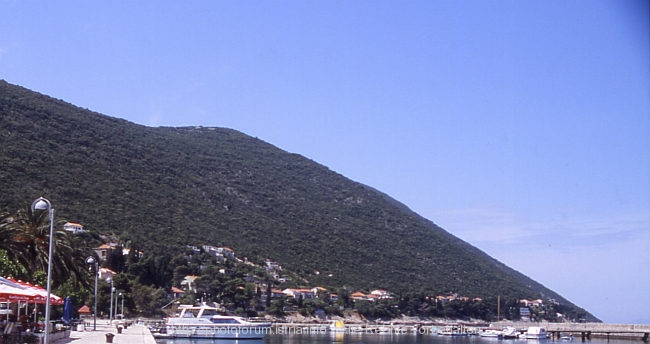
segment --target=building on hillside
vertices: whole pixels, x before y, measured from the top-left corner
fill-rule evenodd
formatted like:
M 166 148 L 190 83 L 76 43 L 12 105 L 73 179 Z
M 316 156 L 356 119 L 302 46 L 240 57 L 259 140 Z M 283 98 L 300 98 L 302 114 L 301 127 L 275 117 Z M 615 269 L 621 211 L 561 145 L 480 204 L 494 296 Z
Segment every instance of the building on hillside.
M 454 293 L 455 294 L 445 295 L 437 295 L 436 298 L 436 302 L 441 302 L 439 303 L 445 304 L 449 302 L 454 301 L 458 299 L 458 295 Z
M 100 279 L 105 280 L 109 278 L 113 278 L 117 273 L 114 271 L 110 269 L 106 268 L 99 268 L 98 277 Z
M 310 299 L 314 299 L 316 297 L 315 296 L 314 292 L 310 289 L 298 289 L 288 288 L 283 290 L 283 293 L 288 296 L 286 297 L 290 297 L 297 298 L 295 299 L 301 298 L 304 300 Z
M 379 299 L 391 299 L 393 298 L 389 292 L 384 290 L 380 290 L 379 289 L 371 291 L 370 295 L 374 295 Z
M 379 298 L 380 297 L 374 294 L 366 294 L 362 292 L 358 291 L 350 295 L 350 299 L 355 302 L 358 301 L 367 301 L 374 302 L 378 300 Z
M 82 224 L 69 222 L 66 222 L 63 226 L 63 228 L 64 230 L 72 233 L 72 234 L 76 234 L 82 232 L 84 232 L 84 228 Z
M 543 304 L 543 300 L 539 299 L 534 300 L 522 299 L 518 301 L 521 304 L 525 307 L 541 307 Z
M 287 296 L 282 290 L 278 289 L 271 289 L 271 299 L 273 299 L 285 297 Z
M 269 259 L 266 259 L 265 262 L 265 269 L 267 272 L 276 271 L 282 271 L 282 268 L 280 264 L 276 262 Z
M 131 252 L 131 249 L 129 248 L 123 247 L 122 250 L 122 252 L 124 256 L 128 256 Z M 143 258 L 144 256 L 143 252 L 141 251 L 137 251 L 133 254 L 138 258 Z
M 329 295 L 329 293 L 327 289 L 323 287 L 315 287 L 310 290 L 314 293 L 314 297 L 316 298 L 323 299 Z
M 184 288 L 185 291 L 190 292 L 196 292 L 196 290 L 194 287 L 194 281 L 200 276 L 192 275 L 188 275 L 184 277 L 183 281 L 180 282 L 181 287 Z
M 100 261 L 106 260 L 108 256 L 109 252 L 115 249 L 114 247 L 108 244 L 103 244 L 98 247 L 94 248 L 94 250 Z
M 226 247 L 217 247 L 208 245 L 204 245 L 202 248 L 205 252 L 218 258 L 223 261 L 223 260 L 228 259 L 236 259 L 235 253 L 233 249 Z
M 176 287 L 172 287 L 171 290 L 173 298 L 173 299 L 177 299 L 181 297 L 186 293 L 185 291 L 181 289 Z

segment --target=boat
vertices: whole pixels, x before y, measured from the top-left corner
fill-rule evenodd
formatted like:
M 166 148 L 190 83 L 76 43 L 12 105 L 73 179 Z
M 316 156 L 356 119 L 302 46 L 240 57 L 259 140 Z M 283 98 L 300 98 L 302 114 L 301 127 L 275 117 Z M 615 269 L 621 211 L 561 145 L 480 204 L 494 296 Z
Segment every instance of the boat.
M 502 338 L 503 336 L 503 331 L 492 329 L 486 329 L 484 330 L 479 332 L 479 336 L 481 337 L 488 338 Z
M 545 339 L 549 336 L 545 328 L 534 326 L 536 327 L 528 327 L 525 336 L 526 339 Z
M 443 329 L 438 331 L 438 335 L 449 336 L 457 337 L 462 336 L 468 336 L 469 334 L 464 326 L 460 325 L 462 326 L 447 326 Z
M 503 336 L 501 337 L 504 339 L 515 339 L 519 338 L 519 334 L 518 330 L 514 327 L 504 327 L 502 331 Z
M 198 306 L 184 305 L 179 307 L 180 313 L 173 317 L 169 318 L 162 329 L 154 335 L 159 338 L 228 339 L 262 339 L 267 334 L 271 333 L 271 323 L 258 323 L 248 321 L 241 317 L 228 315 L 223 315 L 218 308 L 204 304 Z
M 346 332 L 346 328 L 344 322 L 345 321 L 336 320 L 338 321 L 334 321 L 329 327 L 329 331 L 333 333 L 344 333 Z

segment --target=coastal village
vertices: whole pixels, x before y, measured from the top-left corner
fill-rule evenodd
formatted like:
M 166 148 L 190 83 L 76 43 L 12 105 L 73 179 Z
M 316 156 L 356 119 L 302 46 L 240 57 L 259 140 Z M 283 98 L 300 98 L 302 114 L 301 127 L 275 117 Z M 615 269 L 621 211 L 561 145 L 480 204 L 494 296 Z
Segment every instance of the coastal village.
M 258 265 L 245 258 L 239 258 L 233 248 L 204 245 L 200 247 L 187 245 L 187 249 L 198 254 L 202 252 L 207 253 L 221 263 L 229 261 L 263 269 L 273 278 L 273 287 L 258 277 L 252 275 L 246 276 L 246 282 L 252 283 L 255 287 L 258 305 L 269 305 L 272 300 L 288 300 L 283 308 L 284 318 L 296 321 L 314 322 L 331 318 L 330 314 L 326 314 L 322 309 L 315 309 L 313 314 L 299 314 L 296 304 L 312 300 L 319 300 L 336 305 L 341 297 L 330 289 L 320 286 L 309 286 L 277 288 L 283 284 L 291 284 L 291 277 L 284 273 L 283 267 L 277 262 L 267 258 L 263 265 Z M 388 290 L 377 289 L 366 291 L 359 290 L 351 291 L 347 297 L 352 303 L 362 302 L 377 303 L 381 301 L 394 300 L 396 296 Z M 186 295 L 201 295 L 201 290 L 197 289 L 196 280 L 201 276 L 195 275 L 186 275 L 178 284 L 171 287 L 168 294 L 174 300 L 182 299 Z M 534 321 L 532 310 L 540 310 L 548 303 L 555 304 L 555 300 L 529 299 L 520 299 L 518 311 L 522 321 Z M 480 297 L 472 297 L 451 293 L 431 297 L 434 303 L 444 305 L 455 302 L 478 303 L 484 300 Z M 108 242 L 93 249 L 101 261 L 106 259 L 112 251 L 120 249 L 123 255 L 130 255 L 130 249 L 114 242 Z M 99 278 L 105 280 L 114 276 L 116 272 L 102 266 L 99 270 Z M 68 223 L 63 227 L 72 233 L 78 233 L 84 230 L 83 225 L 75 223 Z M 359 316 L 356 312 L 339 312 L 339 316 L 345 314 L 353 321 L 368 321 L 363 316 Z M 218 270 L 220 274 L 227 275 L 231 273 L 225 267 Z M 138 251 L 138 256 L 142 257 L 144 253 Z M 556 317 L 562 318 L 564 314 L 557 314 Z M 174 303 L 170 302 L 169 306 L 173 307 Z M 196 301 L 207 301 L 202 298 Z

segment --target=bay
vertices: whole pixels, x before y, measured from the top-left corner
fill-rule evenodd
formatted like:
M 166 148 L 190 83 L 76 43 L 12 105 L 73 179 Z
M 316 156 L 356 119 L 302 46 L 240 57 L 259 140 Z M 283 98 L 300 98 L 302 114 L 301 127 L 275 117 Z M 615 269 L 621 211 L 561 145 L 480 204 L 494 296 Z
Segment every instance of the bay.
M 157 339 L 156 344 L 305 344 L 309 343 L 322 344 L 391 344 L 395 343 L 404 344 L 552 344 L 556 343 L 561 344 L 634 344 L 643 343 L 640 339 L 630 340 L 619 339 L 595 338 L 582 342 L 579 336 L 571 341 L 560 340 L 554 341 L 549 339 L 545 340 L 527 340 L 523 339 L 509 340 L 501 340 L 493 338 L 484 338 L 477 336 L 454 337 L 437 335 L 393 334 L 355 334 L 328 333 L 324 334 L 276 334 L 268 335 L 262 340 L 247 340 L 219 339 L 215 340 L 205 339 Z

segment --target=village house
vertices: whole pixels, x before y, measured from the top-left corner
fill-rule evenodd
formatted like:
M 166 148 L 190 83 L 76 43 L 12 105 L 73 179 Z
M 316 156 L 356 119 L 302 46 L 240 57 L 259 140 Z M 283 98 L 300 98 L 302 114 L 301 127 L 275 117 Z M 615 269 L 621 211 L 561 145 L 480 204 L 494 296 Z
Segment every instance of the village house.
M 534 300 L 522 299 L 518 301 L 521 304 L 525 307 L 541 307 L 543 304 L 543 300 L 539 299 Z
M 98 247 L 94 248 L 94 250 L 100 261 L 103 261 L 107 259 L 108 255 L 109 252 L 115 249 L 115 247 L 108 244 L 103 244 Z
M 297 298 L 295 299 L 301 298 L 304 300 L 310 299 L 314 299 L 315 298 L 315 294 L 312 289 L 298 289 L 288 288 L 283 290 L 283 293 L 288 296 L 286 297 L 290 297 Z
M 235 251 L 233 249 L 226 247 L 218 247 L 207 245 L 205 245 L 201 247 L 205 252 L 218 258 L 223 261 L 223 260 L 230 259 L 236 259 L 235 255 Z
M 104 280 L 108 279 L 109 278 L 113 278 L 113 276 L 117 274 L 116 272 L 110 269 L 106 268 L 99 268 L 98 274 L 98 278 Z
M 378 296 L 374 294 L 366 294 L 362 292 L 358 291 L 350 295 L 350 299 L 356 302 L 357 301 L 367 301 L 374 302 L 379 299 L 379 296 Z
M 83 225 L 78 223 L 66 222 L 63 226 L 63 228 L 64 230 L 72 233 L 72 234 L 76 234 L 80 232 L 84 232 L 84 230 Z
M 129 248 L 123 247 L 122 250 L 122 252 L 124 256 L 128 256 L 131 252 L 131 249 Z M 134 255 L 139 258 L 143 258 L 144 256 L 143 252 L 141 251 L 136 251 L 135 250 Z
M 105 243 L 93 249 L 100 261 L 106 260 L 110 252 L 114 250 L 118 249 L 119 244 L 115 243 Z M 122 255 L 126 256 L 130 254 L 130 248 L 122 247 Z M 137 257 L 141 258 L 145 255 L 140 251 L 135 252 Z
M 279 263 L 276 262 L 269 259 L 266 259 L 265 262 L 265 269 L 267 272 L 282 271 L 282 268 Z
M 200 276 L 192 275 L 188 275 L 184 277 L 184 278 L 180 283 L 181 286 L 185 291 L 190 292 L 196 292 L 196 290 L 194 287 L 194 281 Z
M 379 299 L 391 299 L 393 298 L 388 291 L 378 289 L 376 290 L 371 291 L 370 295 L 374 295 L 375 296 Z
M 282 290 L 278 289 L 271 289 L 271 299 L 273 299 L 285 297 L 287 296 Z
M 171 290 L 172 294 L 174 300 L 179 298 L 183 296 L 186 292 L 183 290 L 179 288 L 175 287 L 172 286 Z

